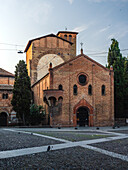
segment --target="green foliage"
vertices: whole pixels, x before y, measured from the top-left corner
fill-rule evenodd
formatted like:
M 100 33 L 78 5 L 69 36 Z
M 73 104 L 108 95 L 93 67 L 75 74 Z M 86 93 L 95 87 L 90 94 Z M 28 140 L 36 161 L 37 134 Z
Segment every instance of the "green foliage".
M 128 62 L 126 58 L 124 56 L 123 58 L 119 48 L 118 41 L 114 39 L 112 39 L 112 43 L 110 49 L 109 47 L 108 58 L 108 68 L 110 68 L 110 66 L 113 66 L 114 74 L 114 97 L 115 113 L 115 117 L 126 117 L 126 113 L 125 115 L 126 109 L 125 111 L 126 105 L 125 100 L 128 99 Z
M 32 106 L 31 104 L 30 111 L 30 124 L 33 125 L 39 125 L 40 124 L 42 119 L 45 115 L 45 113 L 42 106 L 38 105 L 40 106 L 38 106 L 34 104 Z
M 118 41 L 114 39 L 110 39 L 112 40 L 112 43 L 109 49 L 108 56 L 108 68 L 111 68 L 109 67 L 115 63 L 113 62 L 117 60 L 117 58 L 121 58 L 122 56 L 122 54 L 120 52 Z
M 28 122 L 29 118 L 30 111 L 31 97 L 31 89 L 30 78 L 29 78 L 25 62 L 22 60 L 20 60 L 16 67 L 15 75 L 15 79 L 13 93 L 13 97 L 11 103 L 13 107 L 14 111 L 16 111 L 18 119 L 22 121 L 24 125 Z

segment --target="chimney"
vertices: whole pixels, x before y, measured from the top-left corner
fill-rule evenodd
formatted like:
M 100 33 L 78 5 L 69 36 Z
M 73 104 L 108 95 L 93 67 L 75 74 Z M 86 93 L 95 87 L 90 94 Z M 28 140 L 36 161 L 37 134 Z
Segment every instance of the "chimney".
M 49 85 L 50 89 L 53 89 L 53 72 L 52 63 L 50 63 L 49 66 Z

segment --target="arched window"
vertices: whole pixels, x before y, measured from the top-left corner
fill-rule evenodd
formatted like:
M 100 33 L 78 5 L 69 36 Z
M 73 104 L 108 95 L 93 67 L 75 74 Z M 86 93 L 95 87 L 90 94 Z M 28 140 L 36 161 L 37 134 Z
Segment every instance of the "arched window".
M 52 97 L 49 97 L 48 100 L 50 100 L 51 106 L 56 106 L 56 99 L 53 95 Z
M 91 95 L 92 95 L 92 86 L 90 84 L 88 87 L 88 94 Z
M 64 35 L 64 39 L 68 40 L 67 39 L 67 35 Z
M 4 99 L 8 99 L 8 94 L 4 94 L 3 92 L 2 98 Z
M 63 90 L 63 86 L 60 84 L 58 87 L 59 90 Z
M 58 98 L 58 103 L 62 103 L 63 99 L 61 96 Z
M 73 94 L 76 95 L 77 95 L 77 85 L 74 85 L 73 88 Z
M 105 85 L 102 85 L 102 87 L 101 91 L 102 95 L 105 95 Z
M 69 35 L 69 41 L 72 41 L 72 35 Z
M 6 94 L 2 94 L 2 99 L 4 99 L 5 95 Z
M 8 99 L 8 94 L 6 94 L 6 99 Z

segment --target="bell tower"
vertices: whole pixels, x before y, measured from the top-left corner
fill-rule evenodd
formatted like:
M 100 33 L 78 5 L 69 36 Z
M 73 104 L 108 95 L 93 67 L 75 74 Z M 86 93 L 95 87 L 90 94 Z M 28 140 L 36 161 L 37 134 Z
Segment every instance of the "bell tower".
M 76 40 L 78 32 L 64 31 L 59 31 L 57 34 L 57 36 L 62 38 L 73 43 L 72 46 L 71 52 L 73 56 L 74 54 L 76 57 L 76 42 L 77 44 Z

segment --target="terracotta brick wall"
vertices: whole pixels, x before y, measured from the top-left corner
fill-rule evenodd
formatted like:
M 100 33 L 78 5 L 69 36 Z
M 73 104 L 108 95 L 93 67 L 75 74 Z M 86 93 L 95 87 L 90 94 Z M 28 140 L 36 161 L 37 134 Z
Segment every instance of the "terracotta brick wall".
M 14 83 L 14 78 L 10 77 L 0 77 L 0 84 L 6 84 L 13 85 Z
M 38 73 L 37 66 L 40 60 L 44 55 L 49 54 L 55 54 L 62 58 L 64 62 L 67 61 L 72 58 L 75 57 L 76 53 L 76 47 L 74 47 L 74 45 L 76 46 L 76 39 L 74 40 L 75 44 L 73 45 L 68 42 L 65 41 L 57 38 L 58 37 L 46 37 L 44 38 L 43 38 L 32 41 L 31 45 L 27 51 L 26 54 L 26 60 L 28 72 L 29 76 L 30 74 L 31 80 L 31 84 L 34 84 L 37 80 L 37 75 Z
M 10 115 L 12 111 L 12 107 L 11 102 L 13 95 L 12 88 L 13 90 L 14 78 L 12 77 L 0 77 L 0 114 L 1 112 L 5 112 L 9 115 L 7 116 L 12 116 Z M 8 94 L 8 98 L 7 99 L 3 99 L 3 94 Z M 9 117 L 8 118 L 9 120 Z
M 78 102 L 83 99 L 89 103 L 93 108 L 94 110 L 93 117 L 94 125 L 97 126 L 113 125 L 114 115 L 113 92 L 113 88 L 111 82 L 112 82 L 112 78 L 110 74 L 110 71 L 90 61 L 84 57 L 81 57 L 77 59 L 60 67 L 55 70 L 53 70 L 54 78 L 53 83 L 53 87 L 54 89 L 58 88 L 58 84 L 62 84 L 64 90 L 63 101 L 63 107 L 62 112 L 63 114 L 58 119 L 64 124 L 73 124 L 73 109 Z M 77 78 L 78 74 L 83 72 L 87 75 L 88 79 L 88 83 L 84 86 L 82 86 L 78 83 Z M 93 92 L 92 96 L 88 95 L 88 85 L 91 84 L 92 86 Z M 106 89 L 106 92 L 104 96 L 101 95 L 101 85 L 105 85 Z M 76 84 L 78 88 L 78 94 L 76 95 L 73 94 L 73 86 Z

